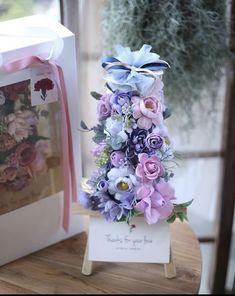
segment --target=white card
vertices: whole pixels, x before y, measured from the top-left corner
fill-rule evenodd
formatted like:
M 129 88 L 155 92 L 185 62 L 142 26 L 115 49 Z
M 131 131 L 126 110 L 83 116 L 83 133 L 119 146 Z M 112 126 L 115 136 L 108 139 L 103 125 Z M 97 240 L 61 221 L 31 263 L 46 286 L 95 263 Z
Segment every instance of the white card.
M 54 76 L 49 66 L 47 65 L 39 65 L 41 66 L 33 67 L 31 69 L 31 105 L 34 106 L 42 105 L 54 102 L 58 100 L 58 91 Z
M 89 260 L 94 261 L 121 262 L 134 262 L 157 263 L 169 263 L 170 256 L 170 234 L 169 225 L 165 222 L 159 222 L 153 225 L 148 225 L 145 221 L 143 217 L 138 217 L 131 220 L 131 227 L 125 222 L 108 222 L 101 217 L 90 217 L 89 238 Z

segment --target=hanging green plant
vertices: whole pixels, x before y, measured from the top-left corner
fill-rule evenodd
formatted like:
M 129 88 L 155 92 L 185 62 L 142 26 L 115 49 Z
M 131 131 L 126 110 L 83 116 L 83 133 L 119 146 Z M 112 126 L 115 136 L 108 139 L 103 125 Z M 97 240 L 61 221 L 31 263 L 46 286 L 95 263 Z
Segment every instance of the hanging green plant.
M 193 103 L 203 99 L 203 91 L 206 89 L 211 102 L 211 108 L 214 108 L 215 98 L 219 82 L 225 63 L 226 59 L 230 56 L 228 44 L 228 33 L 226 21 L 226 1 L 216 0 L 112 0 L 106 0 L 103 12 L 103 18 L 102 26 L 104 34 L 106 53 L 113 53 L 115 45 L 119 44 L 130 47 L 133 50 L 137 50 L 144 43 L 152 45 L 154 51 L 156 52 L 172 66 L 171 71 L 166 72 L 165 79 L 167 87 L 165 93 L 168 104 L 177 111 L 178 108 L 183 109 L 188 115 L 188 119 L 192 118 L 191 114 Z

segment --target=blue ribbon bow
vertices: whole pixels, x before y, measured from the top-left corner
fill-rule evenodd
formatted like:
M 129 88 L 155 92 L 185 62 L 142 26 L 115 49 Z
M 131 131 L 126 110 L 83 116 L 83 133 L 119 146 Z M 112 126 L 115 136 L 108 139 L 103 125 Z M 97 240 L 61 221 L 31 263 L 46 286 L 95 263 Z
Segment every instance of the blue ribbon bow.
M 129 48 L 117 47 L 118 56 L 117 58 L 108 56 L 103 58 L 102 62 L 102 66 L 106 71 L 107 73 L 104 78 L 113 91 L 118 89 L 122 91 L 138 91 L 141 95 L 145 95 L 148 91 L 153 85 L 158 75 L 162 75 L 164 70 L 170 67 L 168 63 L 164 61 L 159 59 L 159 55 L 150 52 L 152 47 L 149 45 L 144 44 L 140 50 L 138 51 L 131 52 Z

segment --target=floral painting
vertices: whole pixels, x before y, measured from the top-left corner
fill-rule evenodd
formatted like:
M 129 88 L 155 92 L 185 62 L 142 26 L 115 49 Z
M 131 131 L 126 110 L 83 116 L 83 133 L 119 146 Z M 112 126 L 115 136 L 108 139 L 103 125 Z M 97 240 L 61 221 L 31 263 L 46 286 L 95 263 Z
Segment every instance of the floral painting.
M 60 183 L 61 167 L 60 134 L 60 130 L 58 122 L 60 122 L 60 108 L 58 102 L 41 106 L 31 106 L 30 80 L 26 80 L 0 87 L 0 214 L 8 212 L 43 198 L 62 189 Z M 46 97 L 46 92 L 41 85 L 38 85 L 34 87 L 42 91 L 42 96 Z

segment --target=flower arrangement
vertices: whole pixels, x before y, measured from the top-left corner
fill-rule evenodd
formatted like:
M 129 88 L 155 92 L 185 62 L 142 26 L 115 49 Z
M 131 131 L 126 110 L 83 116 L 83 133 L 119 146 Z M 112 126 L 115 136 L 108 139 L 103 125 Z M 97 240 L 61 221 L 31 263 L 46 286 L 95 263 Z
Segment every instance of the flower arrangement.
M 109 221 L 125 221 L 129 223 L 132 217 L 143 214 L 147 223 L 152 225 L 160 220 L 165 220 L 171 224 L 178 216 L 182 221 L 187 218 L 185 209 L 190 205 L 192 201 L 182 204 L 174 204 L 175 192 L 169 182 L 173 175 L 174 159 L 173 144 L 163 121 L 171 115 L 164 103 L 164 98 L 162 77 L 163 71 L 170 67 L 167 63 L 159 59 L 159 55 L 150 52 L 152 47 L 146 44 L 138 51 L 132 52 L 129 48 L 117 47 L 118 57 L 107 57 L 103 59 L 102 65 L 106 72 L 105 78 L 108 91 L 103 95 L 94 92 L 90 93 L 98 100 L 97 111 L 99 123 L 90 130 L 82 120 L 81 126 L 84 130 L 93 131 L 94 135 L 93 139 L 96 145 L 92 152 L 96 162 L 98 169 L 87 182 L 90 187 L 90 192 L 81 192 L 80 197 L 81 205 L 92 210 L 98 211 Z
M 48 111 L 40 109 L 40 107 L 32 107 L 30 97 L 30 80 L 26 80 L 5 86 L 0 88 L 0 187 L 1 191 L 17 192 L 25 188 L 36 175 L 43 172 L 48 168 L 47 164 L 48 148 L 49 150 L 48 142 L 49 138 L 40 135 L 38 131 L 38 126 L 40 117 L 48 117 Z

